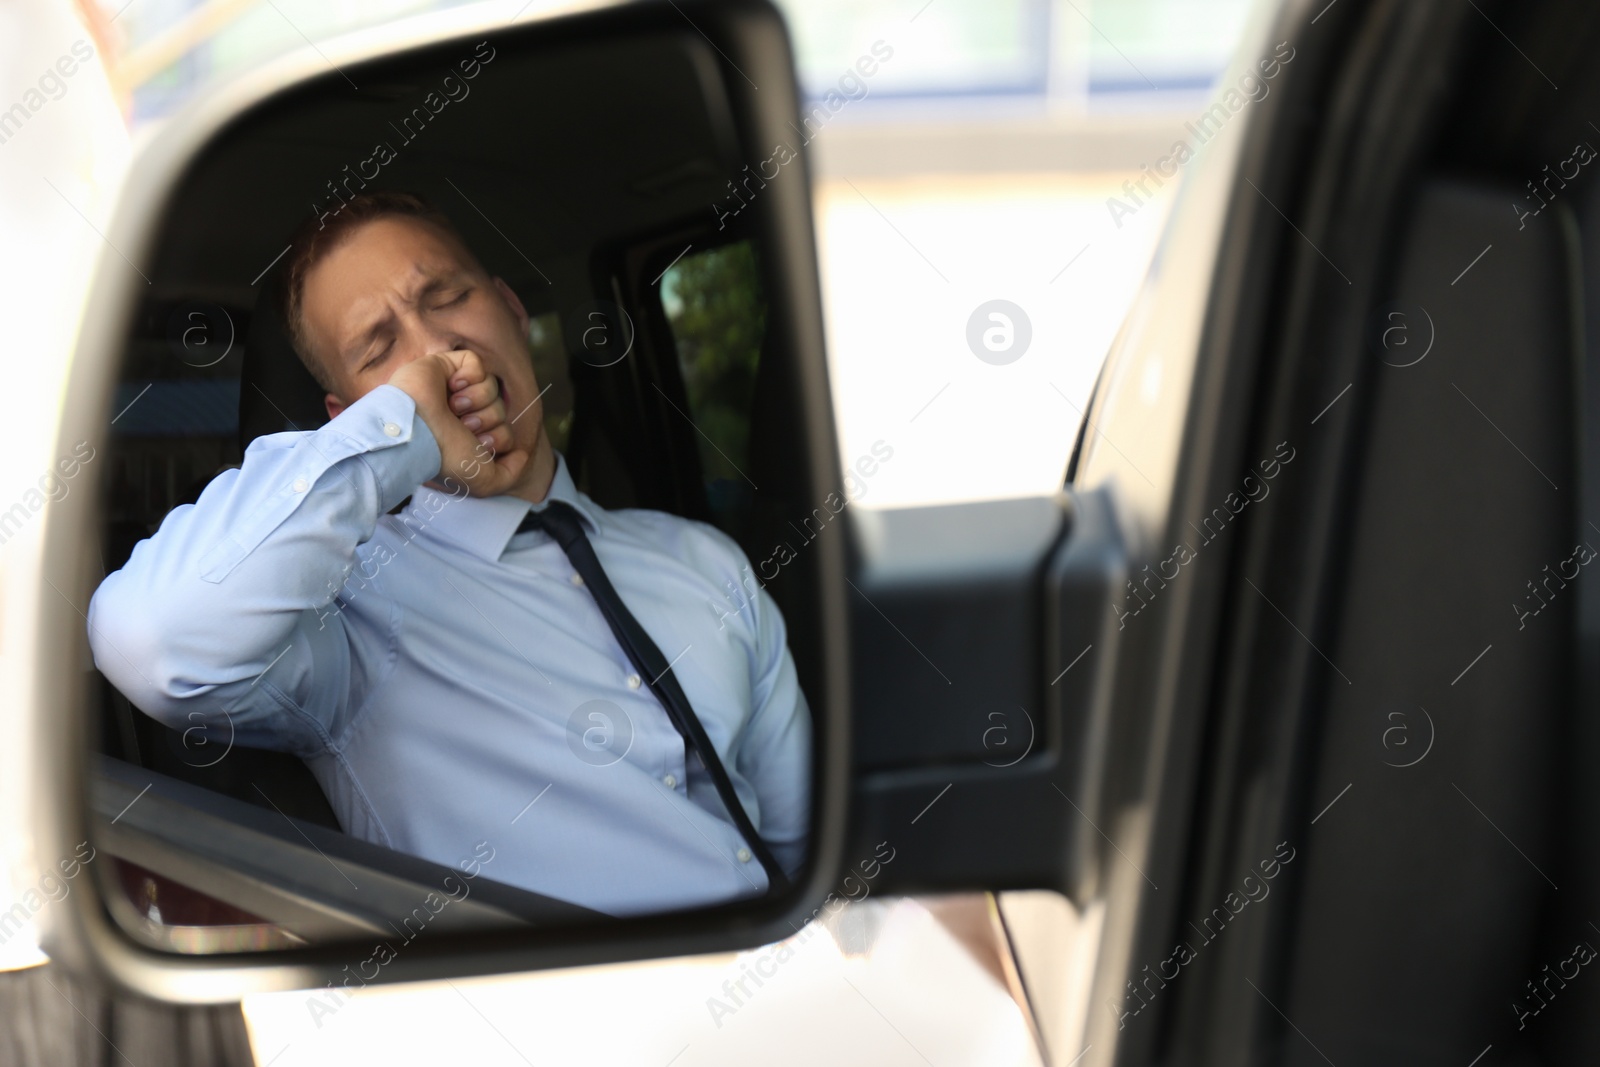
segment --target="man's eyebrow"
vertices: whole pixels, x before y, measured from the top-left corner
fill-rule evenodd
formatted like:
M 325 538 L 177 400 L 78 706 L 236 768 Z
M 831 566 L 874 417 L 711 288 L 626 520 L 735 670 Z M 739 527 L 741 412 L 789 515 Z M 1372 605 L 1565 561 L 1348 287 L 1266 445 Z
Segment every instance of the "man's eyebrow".
M 454 268 L 430 275 L 418 288 L 415 294 L 418 298 L 432 294 L 442 289 L 458 286 L 471 280 L 471 272 L 461 268 Z

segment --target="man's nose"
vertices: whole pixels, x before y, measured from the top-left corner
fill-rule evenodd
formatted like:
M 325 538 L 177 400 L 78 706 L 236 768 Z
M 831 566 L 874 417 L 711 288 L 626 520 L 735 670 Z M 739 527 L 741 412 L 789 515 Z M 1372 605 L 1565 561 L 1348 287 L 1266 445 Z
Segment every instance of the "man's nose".
M 466 347 L 465 340 L 455 331 L 441 328 L 425 321 L 418 321 L 411 324 L 411 343 L 406 347 L 410 350 L 409 357 L 413 359 L 424 355 L 456 350 Z

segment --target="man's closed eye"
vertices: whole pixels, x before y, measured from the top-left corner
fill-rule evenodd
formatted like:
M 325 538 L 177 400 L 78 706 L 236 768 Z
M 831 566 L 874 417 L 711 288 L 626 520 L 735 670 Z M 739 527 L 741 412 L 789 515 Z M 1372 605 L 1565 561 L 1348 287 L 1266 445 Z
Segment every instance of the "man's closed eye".
M 365 372 L 376 367 L 386 359 L 392 348 L 392 341 L 390 342 L 385 342 L 382 347 L 361 365 L 358 372 Z

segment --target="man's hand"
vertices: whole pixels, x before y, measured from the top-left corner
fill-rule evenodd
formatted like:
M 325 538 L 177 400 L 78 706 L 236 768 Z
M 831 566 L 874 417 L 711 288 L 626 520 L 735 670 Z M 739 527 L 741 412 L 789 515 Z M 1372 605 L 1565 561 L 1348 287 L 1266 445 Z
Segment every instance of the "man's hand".
M 442 458 L 439 478 L 465 483 L 471 496 L 486 497 L 500 494 L 517 481 L 530 457 L 525 450 L 515 449 L 497 379 L 487 373 L 477 355 L 466 349 L 423 355 L 397 370 L 388 381 L 414 398 L 418 412 L 438 442 Z

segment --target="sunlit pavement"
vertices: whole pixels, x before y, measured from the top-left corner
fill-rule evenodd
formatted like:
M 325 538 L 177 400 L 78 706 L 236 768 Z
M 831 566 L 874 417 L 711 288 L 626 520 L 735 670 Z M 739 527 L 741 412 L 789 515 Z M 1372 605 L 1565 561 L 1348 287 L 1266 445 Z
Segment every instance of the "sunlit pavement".
M 1025 1017 L 999 976 L 919 901 L 868 899 L 778 945 L 742 953 L 490 979 L 371 988 L 356 993 L 331 1013 L 313 1007 L 324 999 L 308 990 L 250 997 L 243 1004 L 258 1064 L 284 1067 L 380 1062 L 401 1064 L 471 1061 L 475 1067 L 536 1064 L 645 1067 L 750 1064 L 777 1067 L 838 1063 L 950 1067 L 1031 1067 L 1040 1063 Z M 751 972 L 767 973 L 758 986 Z

